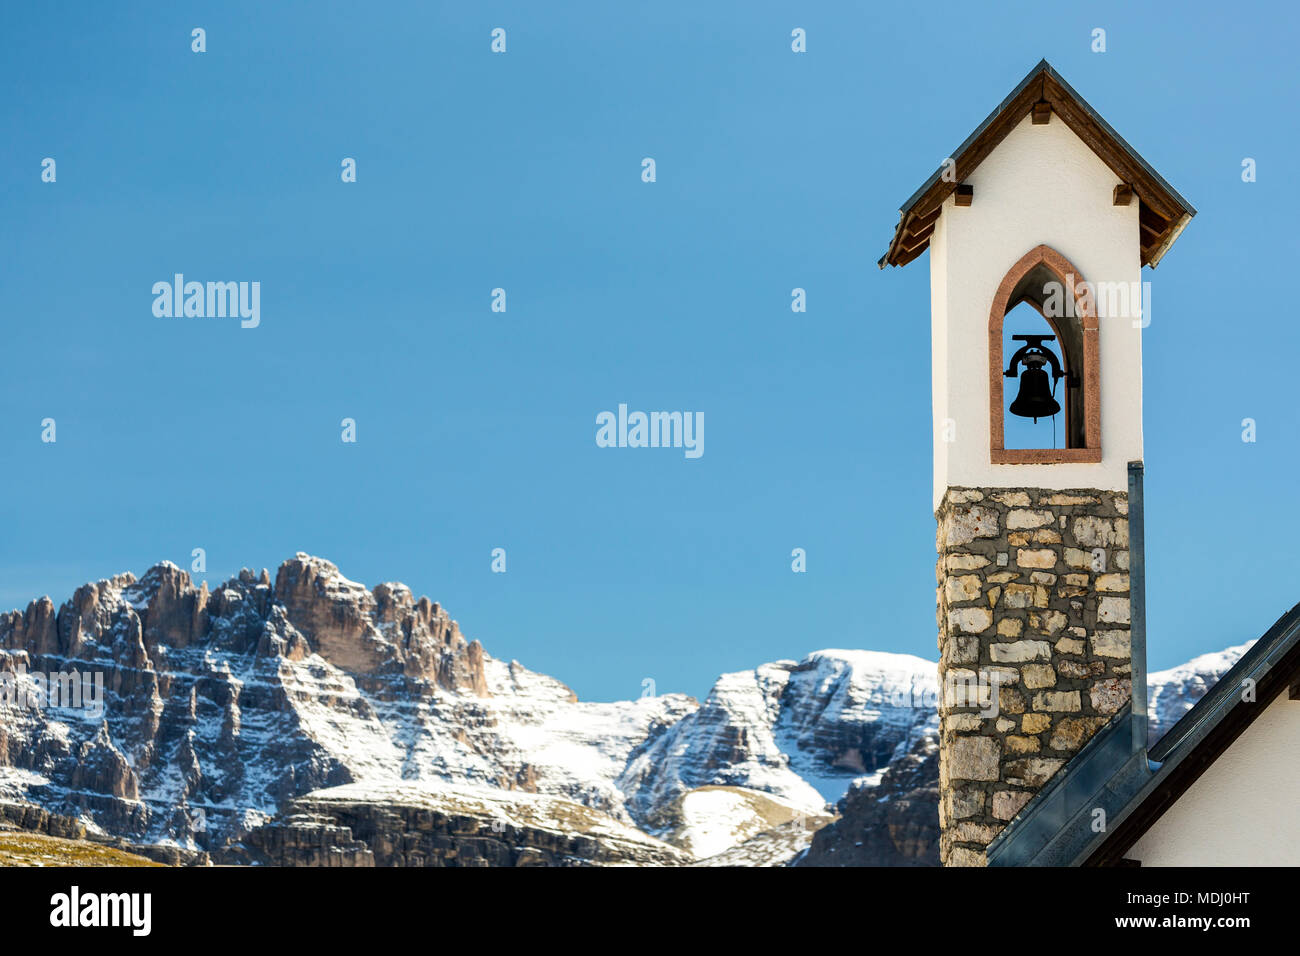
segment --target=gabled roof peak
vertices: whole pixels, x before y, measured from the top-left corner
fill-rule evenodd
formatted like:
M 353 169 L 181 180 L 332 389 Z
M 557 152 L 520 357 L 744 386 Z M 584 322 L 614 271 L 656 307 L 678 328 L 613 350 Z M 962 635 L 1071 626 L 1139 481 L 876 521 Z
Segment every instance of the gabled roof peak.
M 1118 181 L 1130 187 L 1139 200 L 1141 263 L 1155 267 L 1195 213 L 1195 209 L 1140 156 L 1052 67 L 1046 59 L 1042 59 L 999 105 L 952 154 L 953 172 L 944 178 L 944 164 L 904 203 L 890 246 L 877 265 L 905 266 L 925 250 L 945 199 L 1038 104 L 1045 104 L 1116 174 Z

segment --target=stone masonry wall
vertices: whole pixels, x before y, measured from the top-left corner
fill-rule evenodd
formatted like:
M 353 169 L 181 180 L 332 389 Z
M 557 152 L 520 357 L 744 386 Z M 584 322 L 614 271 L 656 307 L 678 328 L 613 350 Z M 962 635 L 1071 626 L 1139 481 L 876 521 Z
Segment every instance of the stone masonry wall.
M 1114 492 L 949 488 L 937 514 L 940 717 L 940 854 L 943 865 L 985 865 L 984 848 L 1019 810 L 1129 699 L 1131 666 L 1127 494 Z

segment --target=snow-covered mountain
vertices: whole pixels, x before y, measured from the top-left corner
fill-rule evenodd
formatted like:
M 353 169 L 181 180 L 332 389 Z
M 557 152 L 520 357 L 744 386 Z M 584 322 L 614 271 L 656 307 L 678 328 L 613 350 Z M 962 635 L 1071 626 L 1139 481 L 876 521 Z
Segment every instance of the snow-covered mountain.
M 877 786 L 854 785 L 837 806 L 838 818 L 815 833 L 807 849 L 796 853 L 791 862 L 798 866 L 913 866 L 938 865 L 938 814 L 939 779 L 937 737 L 926 736 L 904 757 L 892 761 Z M 1253 642 L 1196 658 L 1179 667 L 1149 674 L 1149 711 L 1150 741 L 1155 742 L 1204 696 L 1250 647 Z
M 281 565 L 275 577 L 246 570 L 211 592 L 171 563 L 83 586 L 59 609 L 47 597 L 0 618 L 0 670 L 17 677 L 14 687 L 30 689 L 45 674 L 84 672 L 103 675 L 104 709 L 0 701 L 0 800 L 29 802 L 84 822 L 92 832 L 204 851 L 236 863 L 275 851 L 290 816 L 299 843 L 309 819 L 340 806 L 339 793 L 364 804 L 363 794 L 400 794 L 405 808 L 414 789 L 457 813 L 499 803 L 502 791 L 555 798 L 545 805 L 587 834 L 636 827 L 667 857 L 713 855 L 769 824 L 823 814 L 854 780 L 876 774 L 933 722 L 934 665 L 918 658 L 859 651 L 827 651 L 722 677 L 703 705 L 677 693 L 606 704 L 582 702 L 562 682 L 486 654 L 439 606 L 392 582 L 369 589 L 347 579 L 330 562 L 301 553 Z M 715 825 L 701 816 L 731 806 Z M 532 814 L 530 840 L 546 830 Z
M 219 862 L 345 865 L 499 865 L 599 863 L 780 862 L 805 850 L 838 804 L 845 817 L 812 848 L 815 860 L 927 861 L 935 724 L 936 664 L 921 658 L 859 650 L 825 650 L 720 677 L 703 704 L 677 693 L 611 703 L 582 702 L 559 680 L 489 656 L 441 607 L 393 582 L 367 587 L 345 578 L 331 562 L 299 553 L 271 575 L 246 570 L 212 591 L 170 563 L 83 586 L 61 607 L 46 597 L 0 618 L 0 811 L 129 841 L 207 853 Z M 1245 650 L 1234 648 L 1152 676 L 1153 713 L 1164 730 Z M 103 677 L 103 710 L 15 694 L 38 689 L 43 677 L 75 672 Z M 896 802 L 885 813 L 871 806 L 883 797 Z M 855 849 L 836 856 L 837 838 Z
M 692 789 L 712 785 L 738 786 L 769 793 L 803 813 L 819 813 L 841 797 L 854 780 L 879 774 L 892 760 L 908 751 L 917 738 L 938 728 L 933 704 L 937 690 L 936 665 L 917 657 L 868 651 L 826 650 L 811 654 L 801 662 L 784 660 L 720 677 L 703 704 L 635 754 L 619 783 L 630 796 L 630 810 L 653 828 L 656 812 Z
M 1216 684 L 1221 677 L 1253 646 L 1254 640 L 1241 645 L 1227 648 L 1221 651 L 1201 655 L 1177 667 L 1148 674 L 1148 689 L 1149 739 L 1154 744 Z

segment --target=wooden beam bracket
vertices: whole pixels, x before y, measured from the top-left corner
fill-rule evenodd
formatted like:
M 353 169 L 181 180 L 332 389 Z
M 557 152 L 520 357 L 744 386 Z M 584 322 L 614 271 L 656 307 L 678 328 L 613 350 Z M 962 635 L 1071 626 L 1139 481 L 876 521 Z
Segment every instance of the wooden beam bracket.
M 1032 125 L 1047 125 L 1050 121 L 1052 111 L 1051 104 L 1044 99 L 1034 103 L 1032 107 Z
M 1114 187 L 1113 198 L 1113 205 L 1118 206 L 1126 206 L 1130 205 L 1133 197 L 1133 189 L 1130 184 L 1120 183 Z
M 971 206 L 973 201 L 973 184 L 962 183 L 957 185 L 954 196 L 955 206 Z

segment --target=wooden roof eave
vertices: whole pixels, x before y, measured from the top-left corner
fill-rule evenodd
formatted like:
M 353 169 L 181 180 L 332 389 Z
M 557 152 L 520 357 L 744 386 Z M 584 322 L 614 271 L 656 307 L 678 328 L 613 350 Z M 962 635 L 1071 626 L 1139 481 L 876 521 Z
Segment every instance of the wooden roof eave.
M 1192 218 L 1193 213 L 1186 213 L 1173 224 L 1163 239 L 1156 245 L 1148 256 L 1145 263 L 1154 269 L 1185 228 Z
M 925 247 L 912 244 L 926 226 L 936 220 L 948 195 L 978 166 L 1038 102 L 1046 101 L 1063 122 L 1124 182 L 1132 186 L 1140 201 L 1166 225 L 1141 246 L 1142 263 L 1155 267 L 1196 212 L 1136 151 L 1043 60 L 1036 66 L 954 153 L 952 174 L 945 179 L 943 165 L 905 203 L 888 250 L 877 263 L 882 270 L 888 264 L 902 266 L 916 258 Z

